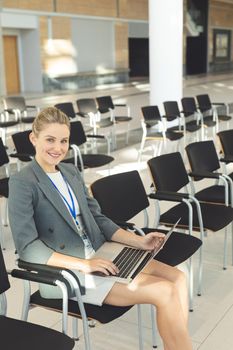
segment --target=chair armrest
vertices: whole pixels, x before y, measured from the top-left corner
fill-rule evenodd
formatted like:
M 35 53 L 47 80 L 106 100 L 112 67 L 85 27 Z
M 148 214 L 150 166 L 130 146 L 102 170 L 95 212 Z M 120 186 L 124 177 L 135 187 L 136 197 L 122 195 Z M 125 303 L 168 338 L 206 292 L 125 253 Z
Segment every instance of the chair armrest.
M 219 105 L 220 106 L 224 106 L 227 104 L 225 103 L 219 102 L 210 103 L 213 104 L 211 105 L 218 106 Z
M 196 179 L 209 178 L 215 179 L 219 179 L 222 174 L 220 173 L 215 173 L 204 171 L 192 171 L 188 173 L 188 175 Z
M 15 278 L 16 278 L 33 282 L 43 283 L 56 286 L 57 284 L 56 282 L 58 279 L 62 281 L 60 282 L 66 282 L 61 275 L 55 274 L 42 273 L 32 272 L 27 271 L 23 270 L 13 269 L 10 273 L 11 276 Z
M 23 269 L 28 271 L 33 272 L 42 273 L 48 275 L 53 275 L 58 277 L 59 276 L 65 279 L 66 279 L 64 276 L 64 272 L 68 273 L 69 274 L 73 277 L 74 277 L 78 285 L 81 292 L 84 292 L 84 288 L 82 287 L 78 278 L 76 274 L 72 271 L 66 268 L 64 268 L 53 266 L 42 264 L 38 264 L 24 261 L 19 259 L 18 262 L 18 266 Z
M 104 139 L 107 138 L 103 135 L 95 135 L 89 134 L 85 136 L 87 137 L 85 138 L 91 138 L 100 139 Z
M 13 153 L 9 155 L 9 156 L 13 158 L 17 158 L 23 161 L 28 161 L 32 160 L 34 156 L 29 154 L 19 153 Z
M 84 113 L 78 112 L 75 114 L 83 118 L 89 117 L 88 116 L 88 115 Z
M 117 107 L 126 107 L 128 105 L 126 104 L 115 104 L 114 102 L 114 106 Z
M 26 108 L 29 109 L 36 109 L 39 108 L 35 105 L 26 105 Z
M 156 191 L 158 192 L 148 194 L 150 195 L 147 196 L 152 199 L 162 200 L 178 202 L 182 202 L 184 198 L 185 199 L 190 199 L 190 195 L 187 193 L 181 193 L 165 191 Z
M 121 222 L 117 221 L 116 224 L 120 226 L 121 228 L 126 229 L 132 229 L 132 231 L 135 227 L 135 224 L 134 223 L 126 222 Z
M 233 155 L 228 155 L 224 156 L 224 157 L 220 159 L 220 161 L 225 163 L 229 163 L 233 162 Z

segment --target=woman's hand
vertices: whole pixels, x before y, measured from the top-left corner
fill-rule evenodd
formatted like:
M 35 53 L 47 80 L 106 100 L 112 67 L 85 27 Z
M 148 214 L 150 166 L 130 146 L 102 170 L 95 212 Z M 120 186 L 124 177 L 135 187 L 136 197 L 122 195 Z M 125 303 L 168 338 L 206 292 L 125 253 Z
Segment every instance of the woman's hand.
M 144 236 L 140 236 L 139 243 L 139 248 L 144 250 L 148 250 L 152 251 L 153 250 L 157 247 L 164 241 L 165 235 L 165 234 L 157 232 L 151 232 Z
M 112 261 L 99 258 L 94 258 L 92 259 L 80 259 L 78 263 L 78 268 L 81 272 L 86 273 L 94 273 L 107 276 L 112 275 L 116 275 L 119 271 L 116 265 L 114 265 Z

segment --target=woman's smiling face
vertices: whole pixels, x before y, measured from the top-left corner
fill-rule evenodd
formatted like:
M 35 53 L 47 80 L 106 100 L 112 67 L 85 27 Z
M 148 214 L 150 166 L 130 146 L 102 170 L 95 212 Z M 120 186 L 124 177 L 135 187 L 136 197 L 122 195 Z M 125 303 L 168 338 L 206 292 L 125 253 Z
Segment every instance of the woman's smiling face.
M 30 139 L 35 148 L 36 152 L 35 158 L 39 164 L 45 172 L 56 172 L 56 166 L 63 160 L 66 155 L 69 148 L 69 139 L 70 133 L 69 129 L 66 124 L 52 123 L 50 124 L 46 124 L 42 130 L 36 135 L 32 132 L 30 135 Z

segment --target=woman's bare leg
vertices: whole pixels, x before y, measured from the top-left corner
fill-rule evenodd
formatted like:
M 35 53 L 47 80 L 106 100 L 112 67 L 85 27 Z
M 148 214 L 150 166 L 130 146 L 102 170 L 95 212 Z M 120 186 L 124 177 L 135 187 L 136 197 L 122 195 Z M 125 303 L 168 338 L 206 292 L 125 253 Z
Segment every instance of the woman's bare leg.
M 179 292 L 180 301 L 184 314 L 184 319 L 185 317 L 186 324 L 188 324 L 189 304 L 188 294 L 187 281 L 185 274 L 181 271 L 176 268 L 170 266 L 155 260 L 152 260 L 143 271 L 143 273 L 145 273 L 159 277 L 160 277 L 169 281 L 175 284 L 177 288 L 178 294 Z
M 158 328 L 166 350 L 191 350 L 192 348 L 191 342 L 188 334 L 186 322 L 182 306 L 180 300 L 180 296 L 176 284 L 167 279 L 148 274 L 149 270 L 148 269 L 151 268 L 156 270 L 156 266 L 150 267 L 148 266 L 147 273 L 140 273 L 131 283 L 127 285 L 119 283 L 115 284 L 106 298 L 105 303 L 114 305 L 123 306 L 135 304 L 152 304 L 156 306 L 157 310 L 157 318 Z

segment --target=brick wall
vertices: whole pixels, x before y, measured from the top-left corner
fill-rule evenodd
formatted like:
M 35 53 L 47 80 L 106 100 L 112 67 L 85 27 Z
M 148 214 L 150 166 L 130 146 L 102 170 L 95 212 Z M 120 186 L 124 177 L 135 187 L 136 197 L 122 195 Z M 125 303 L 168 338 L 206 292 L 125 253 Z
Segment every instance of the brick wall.
M 115 54 L 116 68 L 128 68 L 128 24 L 126 23 L 120 22 L 116 22 L 115 25 Z

